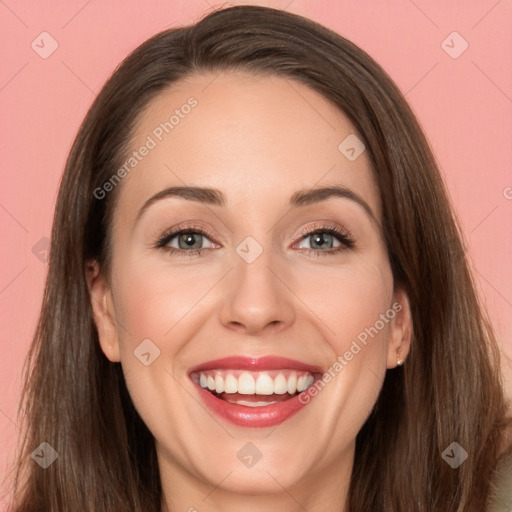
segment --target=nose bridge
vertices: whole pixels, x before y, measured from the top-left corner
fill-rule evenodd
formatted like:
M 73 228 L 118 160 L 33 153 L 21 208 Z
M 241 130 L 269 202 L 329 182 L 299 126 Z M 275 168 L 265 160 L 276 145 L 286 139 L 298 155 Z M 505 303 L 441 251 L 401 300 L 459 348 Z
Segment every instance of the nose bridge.
M 281 281 L 276 276 L 283 272 L 284 267 L 280 265 L 278 255 L 272 246 L 270 237 L 261 235 L 258 242 L 255 237 L 249 236 L 242 240 L 235 249 L 233 257 L 234 272 L 230 272 L 228 291 L 222 312 L 222 322 L 227 326 L 232 325 L 242 326 L 248 331 L 255 333 L 263 329 L 268 325 L 286 325 L 293 321 L 294 315 L 290 294 Z M 284 274 L 281 279 L 286 281 Z

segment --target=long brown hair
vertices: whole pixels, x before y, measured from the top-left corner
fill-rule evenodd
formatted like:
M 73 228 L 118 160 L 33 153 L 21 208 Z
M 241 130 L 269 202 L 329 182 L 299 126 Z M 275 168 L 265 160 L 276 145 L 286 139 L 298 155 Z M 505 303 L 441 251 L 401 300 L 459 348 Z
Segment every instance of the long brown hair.
M 411 306 L 414 331 L 411 351 L 404 366 L 387 373 L 381 394 L 370 416 L 358 434 L 349 497 L 349 512 L 449 512 L 482 512 L 489 489 L 490 475 L 505 447 L 506 405 L 501 383 L 498 348 L 489 322 L 478 301 L 458 227 L 428 142 L 400 91 L 379 65 L 350 41 L 305 18 L 278 10 L 253 6 L 241 6 L 213 12 L 195 25 L 164 31 L 152 37 L 128 56 L 103 87 L 82 124 L 68 158 L 59 193 L 54 220 L 48 274 L 40 318 L 28 359 L 20 414 L 26 434 L 15 475 L 15 511 L 160 512 L 162 497 L 154 440 L 129 399 L 120 364 L 110 363 L 100 350 L 85 274 L 87 262 L 95 258 L 108 275 L 112 214 L 119 187 L 101 200 L 93 192 L 112 176 L 124 160 L 136 122 L 147 103 L 178 80 L 196 72 L 237 70 L 280 76 L 303 83 L 320 93 L 348 117 L 363 139 L 382 198 L 384 233 L 395 282 L 407 292 Z M 29 456 L 41 442 L 47 442 L 58 452 L 58 460 L 43 471 Z M 444 460 L 441 453 L 455 441 L 469 454 L 467 460 L 455 470 Z

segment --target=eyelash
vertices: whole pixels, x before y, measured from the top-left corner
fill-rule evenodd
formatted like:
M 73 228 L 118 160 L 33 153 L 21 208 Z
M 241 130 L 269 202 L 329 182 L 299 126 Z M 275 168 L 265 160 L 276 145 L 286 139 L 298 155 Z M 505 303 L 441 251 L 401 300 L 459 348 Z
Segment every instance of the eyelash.
M 323 225 L 303 229 L 299 232 L 300 240 L 314 234 L 326 233 L 335 236 L 342 245 L 336 248 L 328 250 L 304 249 L 299 249 L 315 256 L 339 254 L 344 251 L 351 249 L 355 246 L 355 241 L 351 234 L 348 230 L 344 230 L 332 225 Z M 167 254 L 187 257 L 204 255 L 208 249 L 202 249 L 188 250 L 166 247 L 169 242 L 176 237 L 182 234 L 199 234 L 211 239 L 213 237 L 205 230 L 199 226 L 187 225 L 173 231 L 164 233 L 157 241 L 154 248 L 163 250 L 169 253 Z

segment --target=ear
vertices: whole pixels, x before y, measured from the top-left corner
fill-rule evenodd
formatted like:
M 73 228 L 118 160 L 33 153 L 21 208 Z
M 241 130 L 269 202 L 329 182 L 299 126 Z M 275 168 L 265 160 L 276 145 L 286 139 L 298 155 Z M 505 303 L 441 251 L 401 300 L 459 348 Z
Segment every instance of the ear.
M 397 288 L 393 295 L 393 300 L 392 309 L 396 314 L 391 323 L 388 347 L 387 368 L 396 368 L 398 357 L 404 362 L 410 349 L 412 334 L 412 319 L 409 300 L 406 293 L 402 288 Z
M 98 332 L 100 344 L 103 352 L 108 359 L 113 362 L 120 362 L 120 351 L 115 318 L 115 312 L 110 287 L 105 277 L 101 271 L 98 261 L 91 261 L 86 263 L 86 276 L 93 312 L 94 320 Z

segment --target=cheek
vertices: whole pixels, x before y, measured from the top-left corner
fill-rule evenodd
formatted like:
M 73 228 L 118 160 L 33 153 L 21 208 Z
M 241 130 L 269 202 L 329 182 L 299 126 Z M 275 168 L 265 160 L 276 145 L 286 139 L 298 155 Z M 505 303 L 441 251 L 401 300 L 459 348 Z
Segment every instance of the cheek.
M 193 336 L 201 322 L 194 321 L 200 316 L 202 320 L 208 316 L 209 306 L 206 297 L 209 291 L 218 281 L 218 272 L 207 265 L 197 265 L 197 270 L 186 269 L 180 264 L 173 266 L 166 259 L 156 260 L 133 257 L 129 259 L 118 258 L 115 265 L 116 271 L 113 277 L 113 288 L 122 366 L 131 395 L 139 410 L 146 408 L 144 401 L 148 396 L 153 397 L 172 402 L 173 398 L 168 396 L 169 389 L 176 385 L 173 376 L 179 368 L 181 350 Z
M 178 375 L 176 363 L 180 358 L 180 352 L 191 334 L 188 320 L 193 317 L 195 311 L 194 306 L 211 286 L 208 279 L 191 282 L 183 272 L 173 271 L 159 263 L 134 259 L 118 261 L 114 278 L 114 297 L 122 366 L 128 391 L 136 409 L 155 437 L 164 438 L 169 434 L 162 432 L 162 426 L 166 426 L 173 432 L 180 430 L 180 418 L 171 411 L 182 410 L 183 398 L 179 385 L 173 375 Z
M 353 340 L 359 340 L 361 345 L 368 349 L 364 351 L 367 355 L 373 351 L 382 352 L 382 341 L 386 340 L 390 325 L 390 313 L 393 291 L 393 277 L 386 258 L 378 255 L 373 257 L 358 258 L 356 263 L 335 269 L 319 265 L 318 268 L 309 268 L 307 280 L 297 281 L 298 294 L 315 314 L 323 326 L 322 330 L 336 354 L 341 354 L 350 349 Z
M 201 300 L 217 280 L 215 271 L 203 266 L 198 266 L 196 270 L 172 268 L 170 262 L 155 262 L 151 261 L 129 262 L 124 267 L 119 265 L 116 310 L 118 318 L 129 334 L 128 338 L 130 342 L 135 342 L 139 339 L 148 338 L 160 340 L 173 338 L 173 333 L 181 326 L 182 320 L 188 319 L 188 315 L 193 315 L 196 307 L 200 305 Z M 177 347 L 174 342 L 172 346 Z
M 327 272 L 320 268 L 308 278 L 308 285 L 304 285 L 299 292 L 317 318 L 316 324 L 322 331 L 324 340 L 329 346 L 329 358 L 326 362 L 327 369 L 321 382 L 316 384 L 310 395 L 315 398 L 312 406 L 318 408 L 314 428 L 318 439 L 329 439 L 330 446 L 326 446 L 326 457 L 335 457 L 339 450 L 351 443 L 366 420 L 378 397 L 387 369 L 388 338 L 395 313 L 392 307 L 393 287 L 393 278 L 386 259 L 368 259 L 360 259 L 357 264 L 341 268 L 334 272 L 332 268 Z

